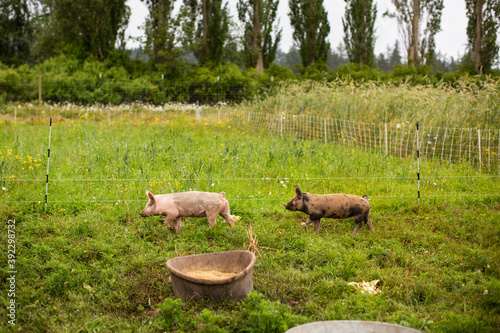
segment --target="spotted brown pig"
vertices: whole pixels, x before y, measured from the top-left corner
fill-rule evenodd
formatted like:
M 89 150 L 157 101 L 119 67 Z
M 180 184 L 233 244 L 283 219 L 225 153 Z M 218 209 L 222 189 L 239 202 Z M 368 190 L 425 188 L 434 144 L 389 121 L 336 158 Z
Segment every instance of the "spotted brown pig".
M 153 195 L 150 191 L 146 191 L 149 200 L 144 209 L 140 214 L 143 217 L 148 217 L 154 215 L 161 215 L 165 216 L 165 224 L 167 228 L 179 231 L 180 227 L 180 217 L 207 217 L 210 227 L 213 228 L 217 224 L 216 217 L 220 214 L 230 226 L 234 226 L 234 221 L 230 214 L 229 204 L 225 197 L 225 192 L 217 193 L 194 191 L 157 195 Z M 171 223 L 173 220 L 173 227 Z
M 316 194 L 303 193 L 297 185 L 295 185 L 295 196 L 289 203 L 285 205 L 286 209 L 292 211 L 300 211 L 309 215 L 309 217 L 306 222 L 306 227 L 314 222 L 314 232 L 318 232 L 321 218 L 332 218 L 341 219 L 354 217 L 355 227 L 353 235 L 357 233 L 362 226 L 363 221 L 372 232 L 373 230 L 372 223 L 368 216 L 369 215 L 370 207 L 368 200 L 368 196 L 359 197 L 359 196 L 344 194 L 326 194 L 322 195 Z

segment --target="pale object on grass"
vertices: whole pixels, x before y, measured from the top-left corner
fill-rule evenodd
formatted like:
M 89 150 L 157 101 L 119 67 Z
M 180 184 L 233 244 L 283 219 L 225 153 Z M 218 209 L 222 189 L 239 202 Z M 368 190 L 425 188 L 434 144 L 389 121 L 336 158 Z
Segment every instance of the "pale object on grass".
M 363 294 L 367 293 L 372 295 L 376 295 L 381 293 L 381 290 L 376 287 L 376 286 L 380 280 L 372 280 L 374 281 L 366 282 L 364 281 L 360 283 L 356 282 L 349 282 L 348 285 L 353 287 L 357 290 L 360 289 L 362 294 Z

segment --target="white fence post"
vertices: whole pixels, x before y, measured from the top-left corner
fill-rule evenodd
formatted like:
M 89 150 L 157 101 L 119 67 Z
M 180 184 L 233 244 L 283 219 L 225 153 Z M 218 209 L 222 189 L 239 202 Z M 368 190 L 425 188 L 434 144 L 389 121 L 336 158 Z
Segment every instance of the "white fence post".
M 469 157 L 468 161 L 469 159 L 469 164 L 471 164 L 471 157 L 472 141 L 472 128 L 470 128 L 469 131 Z
M 454 139 L 455 129 L 453 129 L 451 140 L 450 147 L 450 154 L 449 152 L 450 156 L 449 161 L 450 165 L 452 163 L 453 149 L 453 143 Z
M 462 153 L 462 141 L 463 131 L 463 127 L 460 132 L 460 138 L 459 149 L 459 153 L 458 162 L 461 162 L 462 158 L 461 159 Z
M 327 120 L 328 119 L 324 118 L 324 131 L 325 137 L 324 135 L 325 139 L 325 145 L 327 145 Z
M 49 168 L 50 162 L 49 164 L 50 158 L 50 151 L 51 137 L 52 119 L 53 118 L 50 118 L 49 133 L 48 153 L 47 162 L 47 167 L 46 182 L 45 201 L 45 211 L 47 208 L 48 198 L 48 194 L 49 176 Z
M 419 142 L 419 126 L 417 122 L 416 129 L 416 138 L 417 148 L 416 146 L 417 152 L 417 186 L 418 200 L 418 204 L 420 204 L 420 161 Z
M 388 155 L 388 142 L 387 127 L 387 123 L 383 124 L 385 125 L 384 135 L 385 141 L 385 154 Z
M 481 157 L 481 140 L 480 129 L 478 129 L 478 152 L 479 156 L 478 154 L 479 160 L 479 171 L 481 171 L 481 164 L 482 166 Z
M 447 132 L 448 128 L 445 128 L 445 130 L 442 146 L 441 159 L 442 161 L 444 157 L 445 143 L 446 145 Z
M 491 129 L 488 129 L 488 147 L 487 151 L 488 155 L 488 171 L 491 171 Z

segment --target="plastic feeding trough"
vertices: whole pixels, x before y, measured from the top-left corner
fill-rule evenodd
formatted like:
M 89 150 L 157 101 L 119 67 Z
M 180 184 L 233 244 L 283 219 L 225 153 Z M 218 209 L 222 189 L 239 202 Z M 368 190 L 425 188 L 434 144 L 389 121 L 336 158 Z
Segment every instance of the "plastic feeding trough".
M 171 273 L 171 281 L 173 286 L 174 294 L 178 297 L 195 300 L 204 296 L 211 297 L 215 299 L 227 298 L 238 300 L 245 298 L 253 289 L 253 274 L 252 270 L 256 260 L 255 255 L 249 251 L 230 251 L 178 257 L 168 260 L 166 264 L 167 268 Z
M 380 322 L 364 321 L 359 321 L 339 320 L 337 321 L 330 321 L 314 322 L 294 327 L 286 331 L 286 333 L 420 333 L 420 331 L 410 328 L 398 325 Z

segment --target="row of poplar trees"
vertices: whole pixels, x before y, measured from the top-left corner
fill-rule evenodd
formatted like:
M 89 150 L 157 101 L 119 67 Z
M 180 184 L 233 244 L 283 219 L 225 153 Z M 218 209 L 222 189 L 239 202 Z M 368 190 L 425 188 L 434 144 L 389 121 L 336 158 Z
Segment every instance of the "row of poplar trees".
M 173 18 L 174 0 L 144 0 L 149 8 L 150 14 L 146 24 L 146 47 L 156 62 L 161 63 L 183 51 L 191 50 L 200 64 L 219 63 L 224 59 L 224 52 L 231 37 L 230 30 L 231 21 L 227 2 L 220 0 L 184 0 L 177 18 Z M 258 71 L 262 71 L 270 65 L 275 59 L 282 33 L 277 16 L 279 0 L 237 0 L 238 19 L 243 29 L 241 40 L 246 67 L 255 67 Z M 329 48 L 327 37 L 330 31 L 326 13 L 323 6 L 323 0 L 290 0 L 290 18 L 294 31 L 293 36 L 299 47 L 303 65 L 307 66 L 318 61 L 325 61 Z M 181 51 L 177 45 L 182 45 Z
M 279 0 L 237 0 L 238 22 L 233 21 L 229 14 L 228 3 L 223 0 L 142 0 L 150 10 L 146 21 L 144 45 L 150 56 L 157 64 L 174 63 L 187 51 L 192 51 L 200 64 L 216 64 L 228 59 L 228 51 L 243 52 L 246 66 L 262 71 L 274 61 L 282 33 L 277 15 Z M 92 56 L 100 60 L 106 59 L 113 51 L 125 49 L 125 30 L 129 24 L 130 9 L 123 0 L 2 0 L 0 4 L 0 61 L 9 64 L 16 64 L 46 58 L 62 52 L 76 55 L 81 58 Z M 382 14 L 397 20 L 401 39 L 406 50 L 408 63 L 416 67 L 429 64 L 435 59 L 435 34 L 441 30 L 441 16 L 443 8 L 443 0 L 391 0 L 395 11 Z M 468 19 L 467 33 L 468 43 L 464 59 L 472 64 L 477 74 L 490 69 L 498 59 L 499 47 L 496 39 L 500 23 L 500 0 L 456 0 L 454 5 L 466 5 Z M 293 37 L 304 67 L 325 62 L 331 46 L 327 38 L 330 33 L 330 26 L 322 0 L 288 0 L 290 21 L 293 29 Z M 374 26 L 377 15 L 377 7 L 373 0 L 345 0 L 345 15 L 342 20 L 345 46 L 349 61 L 368 67 L 374 66 Z M 229 28 L 237 24 L 243 28 L 243 35 L 237 43 Z M 174 12 L 174 4 L 181 2 L 180 10 Z

